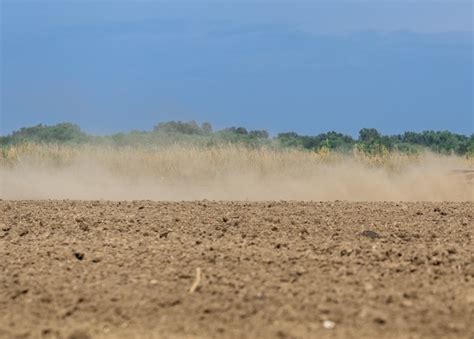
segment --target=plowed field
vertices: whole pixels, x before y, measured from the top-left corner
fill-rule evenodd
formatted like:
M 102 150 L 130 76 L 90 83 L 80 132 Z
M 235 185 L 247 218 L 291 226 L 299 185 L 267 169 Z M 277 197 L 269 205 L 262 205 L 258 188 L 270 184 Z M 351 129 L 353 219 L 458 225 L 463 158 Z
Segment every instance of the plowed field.
M 0 338 L 16 338 L 339 338 L 474 338 L 474 206 L 473 202 L 457 203 L 240 202 L 192 202 L 172 203 L 144 201 L 126 202 L 63 201 L 0 201 Z

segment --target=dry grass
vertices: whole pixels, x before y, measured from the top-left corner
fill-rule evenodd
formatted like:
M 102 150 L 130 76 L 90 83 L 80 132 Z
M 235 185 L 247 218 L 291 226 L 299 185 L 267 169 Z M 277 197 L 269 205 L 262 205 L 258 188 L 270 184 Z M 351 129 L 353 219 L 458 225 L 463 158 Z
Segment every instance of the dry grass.
M 6 198 L 57 198 L 154 199 L 180 200 L 201 199 L 239 199 L 264 200 L 283 199 L 322 200 L 333 199 L 356 200 L 472 200 L 472 186 L 460 184 L 460 176 L 450 175 L 450 170 L 472 168 L 474 164 L 473 159 L 429 154 L 407 155 L 396 153 L 387 153 L 377 156 L 369 156 L 356 151 L 349 155 L 344 155 L 327 151 L 315 152 L 263 148 L 253 149 L 231 145 L 209 148 L 174 146 L 163 148 L 142 147 L 138 148 L 95 146 L 68 146 L 24 144 L 3 150 L 0 165 L 2 181 L 2 195 Z
M 296 167 L 311 167 L 323 164 L 330 164 L 350 159 L 364 165 L 372 167 L 382 167 L 395 170 L 421 160 L 424 156 L 416 155 L 408 155 L 397 153 L 386 153 L 382 155 L 370 156 L 355 150 L 350 156 L 332 152 L 324 149 L 318 152 L 313 152 L 295 149 L 280 149 L 260 148 L 254 149 L 232 145 L 207 148 L 177 145 L 163 148 L 127 147 L 95 146 L 89 145 L 79 146 L 49 145 L 25 144 L 5 148 L 0 159 L 0 167 L 7 167 L 29 165 L 44 168 L 55 168 L 76 165 L 78 161 L 92 161 L 105 167 L 130 174 L 136 170 L 143 171 L 162 177 L 172 176 L 177 177 L 190 175 L 194 177 L 199 176 L 199 172 L 214 175 L 221 172 L 243 167 L 256 169 L 265 174 Z M 457 158 L 465 166 L 473 165 L 473 159 Z M 185 168 L 192 169 L 191 173 Z

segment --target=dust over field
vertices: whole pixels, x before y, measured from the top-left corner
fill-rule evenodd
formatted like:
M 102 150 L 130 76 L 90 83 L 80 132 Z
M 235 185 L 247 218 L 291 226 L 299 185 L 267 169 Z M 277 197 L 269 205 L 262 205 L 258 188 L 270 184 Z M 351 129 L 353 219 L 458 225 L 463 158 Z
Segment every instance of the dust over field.
M 120 148 L 85 146 L 80 147 L 23 145 L 4 151 L 0 163 L 1 197 L 5 199 L 97 199 L 120 200 L 144 199 L 177 201 L 205 199 L 216 200 L 315 200 L 388 201 L 468 201 L 474 200 L 473 183 L 466 175 L 451 171 L 473 169 L 473 159 L 427 154 L 412 156 L 393 153 L 371 157 L 358 153 L 344 155 L 293 150 L 255 149 L 234 146 L 203 148 L 192 147 L 140 148 Z
M 474 302 L 473 203 L 361 203 L 339 202 L 153 202 L 149 201 L 117 202 L 82 201 L 0 201 L 0 338 L 245 338 L 474 338 Z

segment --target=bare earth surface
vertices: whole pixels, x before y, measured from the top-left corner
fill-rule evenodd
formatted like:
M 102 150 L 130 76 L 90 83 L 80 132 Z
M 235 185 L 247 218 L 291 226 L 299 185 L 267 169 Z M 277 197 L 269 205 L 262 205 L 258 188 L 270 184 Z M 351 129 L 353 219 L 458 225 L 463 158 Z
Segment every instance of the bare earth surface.
M 201 202 L 169 203 L 144 201 L 128 202 L 56 201 L 0 201 L 0 337 L 5 338 L 303 338 L 474 338 L 474 203 L 434 203 L 260 202 Z

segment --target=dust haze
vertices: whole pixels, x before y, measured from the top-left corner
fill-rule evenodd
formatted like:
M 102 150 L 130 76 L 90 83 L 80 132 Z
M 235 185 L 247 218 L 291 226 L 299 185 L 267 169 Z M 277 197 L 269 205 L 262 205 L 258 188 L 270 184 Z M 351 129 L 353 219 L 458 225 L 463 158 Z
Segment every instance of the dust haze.
M 1 198 L 7 199 L 165 200 L 170 201 L 193 200 L 313 200 L 318 201 L 337 200 L 360 201 L 474 201 L 473 181 L 469 174 L 452 171 L 469 169 L 471 165 L 466 159 L 453 156 L 441 156 L 427 153 L 413 158 L 393 157 L 378 165 L 349 156 L 323 158 L 299 151 L 284 152 L 276 151 L 243 150 L 238 148 L 215 150 L 169 150 L 157 152 L 129 150 L 125 151 L 83 150 L 73 151 L 55 150 L 41 153 L 36 150 L 26 155 L 20 155 L 15 163 L 0 163 Z

